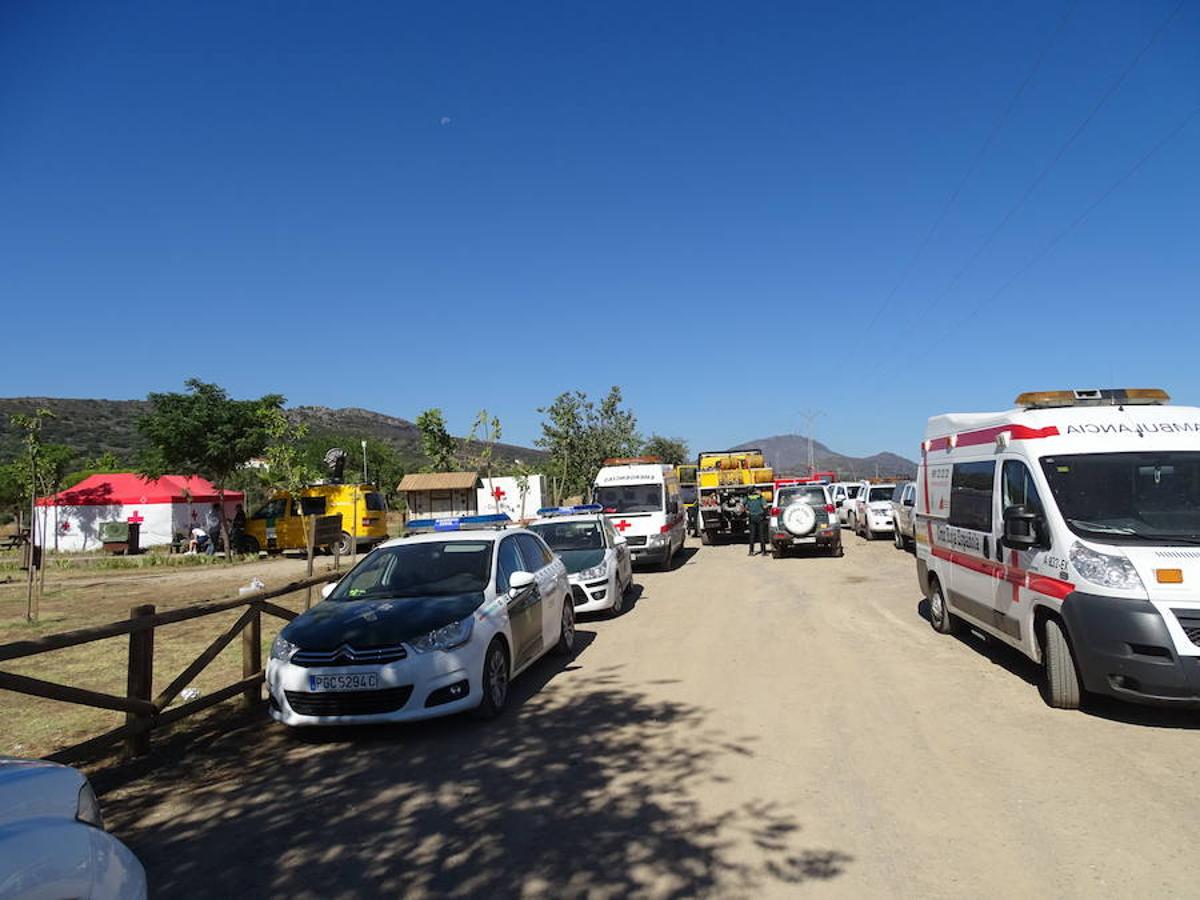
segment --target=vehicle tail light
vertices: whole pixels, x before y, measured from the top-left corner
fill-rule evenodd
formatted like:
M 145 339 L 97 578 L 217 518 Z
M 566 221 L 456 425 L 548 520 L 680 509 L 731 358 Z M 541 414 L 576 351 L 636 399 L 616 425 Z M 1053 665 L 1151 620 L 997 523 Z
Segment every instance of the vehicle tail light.
M 780 513 L 780 508 L 776 506 L 770 507 L 770 516 L 778 516 Z
M 671 528 L 671 524 L 665 524 L 660 527 L 660 534 L 666 534 L 670 532 Z
M 825 504 L 825 510 L 827 513 L 831 513 L 835 512 L 836 507 L 832 504 Z

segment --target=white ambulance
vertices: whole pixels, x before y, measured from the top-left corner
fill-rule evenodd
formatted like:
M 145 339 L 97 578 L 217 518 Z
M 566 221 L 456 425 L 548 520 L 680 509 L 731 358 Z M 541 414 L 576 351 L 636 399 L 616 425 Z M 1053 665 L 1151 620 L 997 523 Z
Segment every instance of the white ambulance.
M 655 456 L 605 460 L 594 481 L 592 502 L 599 504 L 616 529 L 625 539 L 630 550 L 633 563 L 655 562 L 664 570 L 669 569 L 675 554 L 684 546 L 686 521 L 684 506 L 680 498 L 678 478 L 671 466 L 663 465 Z
M 1077 708 L 1087 692 L 1154 704 L 1200 707 L 1200 408 L 1166 406 L 1168 394 L 1158 389 L 1031 392 L 1017 397 L 1017 408 L 1006 412 L 940 415 L 929 419 L 917 475 L 917 573 L 935 631 L 949 634 L 964 622 L 1044 664 L 1046 702 L 1059 708 Z

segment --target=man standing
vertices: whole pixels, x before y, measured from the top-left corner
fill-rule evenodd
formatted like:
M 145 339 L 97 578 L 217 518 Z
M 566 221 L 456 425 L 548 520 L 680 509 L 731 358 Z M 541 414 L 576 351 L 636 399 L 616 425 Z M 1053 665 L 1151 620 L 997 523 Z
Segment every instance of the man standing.
M 214 555 L 217 547 L 220 536 L 221 516 L 221 508 L 219 503 L 213 503 L 206 516 L 205 525 L 209 539 L 207 545 L 206 551 L 208 555 Z
M 748 555 L 755 555 L 754 547 L 756 540 L 760 543 L 762 555 L 766 553 L 767 530 L 767 516 L 768 510 L 766 502 L 757 488 L 747 498 L 745 504 L 749 519 L 749 548 Z

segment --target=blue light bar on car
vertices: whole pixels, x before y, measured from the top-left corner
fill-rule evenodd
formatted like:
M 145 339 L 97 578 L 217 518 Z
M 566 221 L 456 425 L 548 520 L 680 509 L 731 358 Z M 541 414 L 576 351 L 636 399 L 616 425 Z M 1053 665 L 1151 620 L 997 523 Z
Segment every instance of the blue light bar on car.
M 512 523 L 512 519 L 506 514 L 491 514 L 485 515 L 445 518 L 433 518 L 408 521 L 405 527 L 407 531 L 423 531 L 446 532 L 496 527 Z
M 542 516 L 569 515 L 600 512 L 604 508 L 599 504 L 583 504 L 579 505 L 541 508 L 537 510 L 537 515 Z

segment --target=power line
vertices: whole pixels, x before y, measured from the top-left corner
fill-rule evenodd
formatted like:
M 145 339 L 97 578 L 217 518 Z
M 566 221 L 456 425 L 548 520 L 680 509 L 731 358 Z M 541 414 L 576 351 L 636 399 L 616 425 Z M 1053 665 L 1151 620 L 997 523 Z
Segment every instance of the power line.
M 1103 203 L 1171 141 L 1187 128 L 1200 114 L 1200 106 L 1196 106 L 1148 150 L 1128 169 L 1114 181 L 1089 205 L 1021 266 L 1018 270 L 987 297 L 973 304 L 962 319 L 949 327 L 933 340 L 935 344 L 975 316 L 982 306 L 995 300 L 1023 275 L 1044 258 L 1072 231 L 1086 220 L 1091 213 Z
M 1121 86 L 1162 34 L 1183 6 L 1186 0 L 1180 0 L 1177 4 L 1152 34 L 1148 40 L 1124 68 L 1066 140 L 1058 149 L 1051 161 L 1042 169 L 1000 221 L 990 232 L 942 291 L 923 306 L 926 311 L 946 297 L 956 286 L 967 270 L 984 252 L 999 233 L 1025 204 L 1046 177 L 1062 159 L 1085 129 Z
M 869 333 L 908 277 L 962 193 L 967 183 L 983 161 L 1016 105 L 1040 69 L 1051 48 L 1072 17 L 1079 0 L 1069 0 L 1057 24 L 1034 61 L 1032 66 L 1013 94 L 983 142 L 976 152 L 971 162 L 895 283 L 875 312 L 866 326 Z

